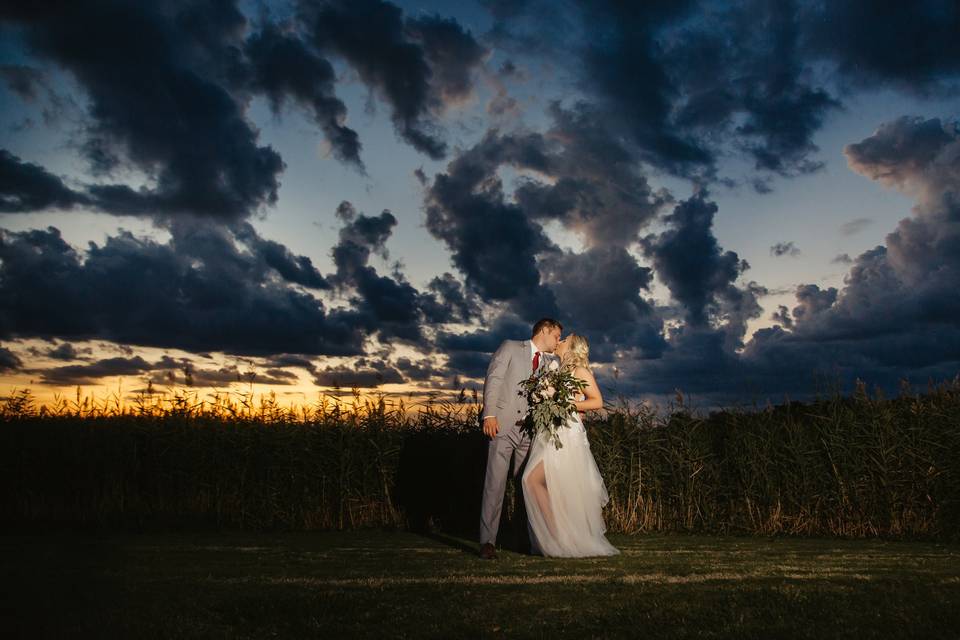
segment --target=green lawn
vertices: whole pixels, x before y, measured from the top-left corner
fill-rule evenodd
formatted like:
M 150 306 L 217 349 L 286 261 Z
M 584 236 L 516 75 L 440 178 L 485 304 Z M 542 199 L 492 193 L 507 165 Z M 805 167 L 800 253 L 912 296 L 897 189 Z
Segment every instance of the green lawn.
M 957 545 L 869 540 L 739 538 L 672 535 L 608 536 L 624 553 L 614 559 L 547 559 L 501 551 L 498 561 L 479 560 L 471 540 L 396 532 L 358 531 L 286 534 L 218 533 L 2 535 L 4 631 L 16 637 L 194 637 L 227 638 L 317 637 L 495 637 L 774 638 L 960 638 L 960 549 Z

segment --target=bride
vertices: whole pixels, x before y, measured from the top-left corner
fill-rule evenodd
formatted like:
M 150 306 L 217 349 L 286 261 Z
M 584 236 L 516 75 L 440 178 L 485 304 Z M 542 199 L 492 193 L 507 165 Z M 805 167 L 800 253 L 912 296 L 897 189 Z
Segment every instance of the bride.
M 554 353 L 561 357 L 561 366 L 570 368 L 575 376 L 586 381 L 585 393 L 575 398 L 578 411 L 568 418 L 567 427 L 559 431 L 563 446 L 559 450 L 549 441 L 546 432 L 539 432 L 532 442 L 526 467 L 522 475 L 522 486 L 533 552 L 548 556 L 573 557 L 614 555 L 621 552 L 604 537 L 606 529 L 601 510 L 609 498 L 604 482 L 595 463 L 579 411 L 602 408 L 602 397 L 593 375 L 588 368 L 588 341 L 582 336 L 572 333 L 559 342 Z

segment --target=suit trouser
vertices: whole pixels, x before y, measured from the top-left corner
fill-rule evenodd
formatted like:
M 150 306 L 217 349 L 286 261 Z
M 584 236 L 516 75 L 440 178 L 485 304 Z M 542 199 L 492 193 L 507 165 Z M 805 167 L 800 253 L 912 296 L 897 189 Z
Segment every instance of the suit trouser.
M 498 531 L 507 479 L 512 458 L 514 458 L 514 477 L 517 477 L 529 451 L 530 437 L 516 426 L 499 431 L 488 445 L 488 454 L 482 502 L 480 530 L 480 544 L 488 542 L 495 545 Z

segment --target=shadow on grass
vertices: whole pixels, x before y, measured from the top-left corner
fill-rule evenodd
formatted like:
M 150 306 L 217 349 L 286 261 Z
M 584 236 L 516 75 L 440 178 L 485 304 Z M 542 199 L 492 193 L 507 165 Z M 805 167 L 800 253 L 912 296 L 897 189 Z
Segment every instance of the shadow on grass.
M 478 553 L 480 543 L 468 544 L 464 540 L 477 541 L 489 439 L 480 432 L 465 434 L 426 430 L 406 437 L 400 456 L 397 480 L 397 502 L 407 517 L 409 530 L 449 546 L 474 554 Z M 501 548 L 519 553 L 530 554 L 530 548 L 525 507 L 519 481 L 523 469 L 522 465 L 507 486 L 497 542 Z

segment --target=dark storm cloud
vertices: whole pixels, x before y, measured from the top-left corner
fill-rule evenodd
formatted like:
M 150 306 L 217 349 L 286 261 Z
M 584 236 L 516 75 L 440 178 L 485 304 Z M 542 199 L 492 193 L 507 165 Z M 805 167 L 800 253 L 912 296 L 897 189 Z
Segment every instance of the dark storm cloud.
M 425 358 L 415 361 L 405 357 L 397 358 L 396 366 L 404 375 L 406 380 L 420 382 L 427 381 L 441 376 L 443 372 L 435 367 L 430 360 Z
M 8 213 L 37 211 L 54 208 L 67 209 L 88 204 L 89 200 L 84 194 L 76 192 L 64 184 L 62 179 L 48 172 L 42 167 L 33 163 L 25 162 L 5 149 L 0 149 L 0 212 Z
M 386 243 L 397 223 L 396 217 L 386 209 L 377 216 L 369 216 L 357 212 L 351 203 L 344 201 L 338 206 L 337 217 L 344 223 L 339 233 L 339 242 L 330 250 L 337 271 L 327 279 L 339 293 L 348 293 L 354 321 L 368 333 L 378 333 L 381 339 L 397 339 L 422 348 L 428 348 L 428 336 L 421 330 L 425 323 L 469 322 L 480 314 L 479 301 L 474 293 L 466 290 L 452 274 L 446 273 L 433 279 L 424 291 L 420 291 L 408 282 L 397 267 L 390 276 L 380 274 L 369 262 L 372 255 L 377 255 L 385 259 L 389 257 Z
M 91 242 L 83 257 L 62 239 L 57 228 L 0 234 L 0 336 L 94 338 L 124 343 L 202 351 L 217 350 L 240 354 L 292 353 L 346 355 L 361 353 L 364 333 L 353 311 L 327 311 L 318 299 L 284 285 L 284 280 L 274 269 L 264 269 L 261 257 L 239 249 L 232 235 L 223 228 L 183 221 L 171 227 L 172 239 L 164 244 L 123 231 L 107 238 L 103 247 Z
M 298 37 L 283 33 L 275 26 L 268 24 L 246 42 L 245 50 L 250 62 L 250 81 L 252 88 L 267 95 L 275 113 L 281 112 L 284 103 L 289 97 L 307 110 L 324 132 L 338 158 L 362 168 L 360 157 L 360 143 L 356 132 L 343 124 L 347 111 L 345 105 L 334 94 L 335 72 L 330 63 L 310 50 Z
M 294 255 L 285 245 L 260 237 L 250 223 L 242 222 L 235 227 L 237 238 L 243 241 L 255 256 L 263 261 L 263 270 L 272 269 L 286 281 L 299 284 L 314 289 L 329 289 L 330 285 L 313 265 L 310 257 Z
M 801 23 L 792 3 L 746 2 L 728 5 L 699 2 L 654 2 L 626 4 L 613 1 L 577 2 L 578 10 L 569 12 L 560 4 L 549 11 L 498 13 L 498 36 L 508 31 L 504 24 L 574 22 L 576 30 L 564 29 L 549 37 L 557 39 L 546 55 L 553 58 L 557 51 L 575 51 L 579 62 L 568 66 L 589 98 L 591 118 L 627 141 L 641 160 L 654 167 L 701 183 L 718 179 L 716 161 L 732 146 L 751 157 L 756 171 L 788 177 L 820 170 L 822 162 L 812 157 L 819 151 L 812 139 L 828 115 L 842 105 L 828 90 L 810 83 Z M 769 178 L 746 177 L 758 192 L 770 192 Z M 526 53 L 543 53 L 543 43 L 527 45 Z
M 506 301 L 511 312 L 530 322 L 545 315 L 558 315 L 557 275 L 551 284 L 543 276 L 551 260 L 560 260 L 560 251 L 546 236 L 540 224 L 554 220 L 582 236 L 588 246 L 599 250 L 585 258 L 585 263 L 601 255 L 623 257 L 619 263 L 629 274 L 624 281 L 606 280 L 592 284 L 598 298 L 611 299 L 624 293 L 622 285 L 636 294 L 634 274 L 644 272 L 625 251 L 603 247 L 626 247 L 638 240 L 638 230 L 653 220 L 667 199 L 662 193 L 653 194 L 644 176 L 636 171 L 633 156 L 614 138 L 592 122 L 583 104 L 566 109 L 555 103 L 549 109 L 554 124 L 545 134 L 488 132 L 481 141 L 452 160 L 445 173 L 438 174 L 426 192 L 427 229 L 450 248 L 454 263 L 465 276 L 468 287 L 486 302 Z M 505 167 L 534 173 L 537 177 L 525 174 L 511 198 L 506 195 L 498 172 Z M 642 341 L 651 345 L 657 341 L 649 335 L 652 326 L 641 324 Z M 644 308 L 643 300 L 627 300 L 626 305 Z M 625 321 L 636 320 L 630 313 L 616 316 Z M 617 341 L 637 332 L 623 331 Z M 603 341 L 616 340 L 609 333 Z
M 0 346 L 0 371 L 14 371 L 20 369 L 22 366 L 22 360 L 13 352 L 7 348 Z
M 799 249 L 795 245 L 793 241 L 787 242 L 779 242 L 770 247 L 770 254 L 773 256 L 780 257 L 785 255 L 796 256 L 801 253 Z
M 181 381 L 190 386 L 219 386 L 233 382 L 239 382 L 278 385 L 289 385 L 297 382 L 296 374 L 278 369 L 268 369 L 264 372 L 253 369 L 241 371 L 237 364 L 231 364 L 218 368 L 198 368 L 187 358 L 175 359 L 165 355 L 152 364 L 139 356 L 106 358 L 88 364 L 60 366 L 36 371 L 41 375 L 44 383 L 59 385 L 95 384 L 107 377 L 145 377 L 157 383 L 177 383 Z
M 265 362 L 270 366 L 282 368 L 289 367 L 297 367 L 302 368 L 312 373 L 316 367 L 312 361 L 304 357 L 292 354 L 282 354 L 268 357 Z
M 681 330 L 661 359 L 627 363 L 624 372 L 635 392 L 669 393 L 672 385 L 717 401 L 729 402 L 736 398 L 777 398 L 784 393 L 809 396 L 827 383 L 839 381 L 849 390 L 856 376 L 893 394 L 902 378 L 919 387 L 956 376 L 960 371 L 960 247 L 960 173 L 960 131 L 956 123 L 906 116 L 882 125 L 873 135 L 844 149 L 852 169 L 914 197 L 913 215 L 902 220 L 885 242 L 856 256 L 841 289 L 802 283 L 795 291 L 797 304 L 790 309 L 782 305 L 774 317 L 780 325 L 756 331 L 738 355 L 720 344 L 719 337 L 703 332 L 693 341 Z
M 472 75 L 475 68 L 479 66 L 488 51 L 475 40 L 471 34 L 463 29 L 456 20 L 435 15 L 406 19 L 406 29 L 408 36 L 420 43 L 431 70 L 430 86 L 442 104 L 452 103 L 468 97 L 472 91 Z
M 505 339 L 523 340 L 531 337 L 532 323 L 525 322 L 507 314 L 498 316 L 490 328 L 481 328 L 471 332 L 459 334 L 439 332 L 436 341 L 438 347 L 445 352 L 470 352 L 484 354 L 492 354 Z
M 183 372 L 183 378 L 185 383 L 189 382 L 190 386 L 224 386 L 235 382 L 249 384 L 286 385 L 296 384 L 298 380 L 296 374 L 281 369 L 269 368 L 263 371 L 250 367 L 242 370 L 237 364 L 231 364 L 216 368 L 196 368 L 193 363 L 187 362 L 178 367 L 173 367 Z M 165 379 L 171 382 L 175 382 L 177 377 L 173 370 L 169 368 L 165 375 L 154 376 L 155 381 L 161 381 Z M 164 369 L 168 368 L 158 364 L 157 369 Z
M 691 175 L 711 166 L 715 156 L 705 145 L 675 127 L 671 119 L 672 102 L 679 94 L 679 89 L 670 78 L 660 58 L 655 38 L 656 28 L 681 17 L 690 9 L 692 2 L 658 2 L 629 5 L 613 2 L 589 2 L 583 1 L 584 26 L 587 31 L 583 54 L 582 84 L 600 101 L 603 115 L 616 120 L 614 124 L 637 144 L 645 161 L 679 175 Z
M 44 369 L 41 373 L 44 383 L 59 385 L 90 384 L 94 383 L 100 378 L 110 376 L 136 376 L 144 372 L 152 370 L 153 366 L 140 356 L 136 356 L 131 358 L 115 357 L 100 360 L 94 363 L 79 365 L 69 365 Z
M 358 362 L 354 365 L 347 366 L 327 367 L 316 371 L 313 377 L 314 385 L 347 388 L 355 387 L 364 388 L 374 388 L 383 384 L 404 383 L 404 378 L 397 369 L 387 363 L 376 361 L 368 361 L 364 359 L 363 363 Z
M 420 151 L 435 159 L 446 156 L 446 144 L 441 138 L 435 118 L 449 102 L 461 99 L 470 93 L 471 85 L 470 75 L 486 53 L 484 48 L 454 20 L 433 16 L 404 19 L 402 10 L 393 4 L 379 0 L 332 0 L 323 2 L 300 2 L 300 17 L 319 50 L 335 52 L 347 60 L 366 84 L 380 93 L 391 105 L 394 124 L 400 136 Z
M 548 162 L 530 167 L 553 178 L 551 185 L 528 177 L 513 194 L 517 202 L 531 218 L 541 221 L 555 219 L 568 229 L 580 233 L 588 246 L 629 245 L 637 242 L 639 230 L 653 220 L 659 210 L 671 198 L 662 191 L 653 193 L 645 176 L 637 170 L 635 157 L 621 141 L 593 119 L 589 107 L 581 101 L 567 110 L 554 101 L 548 110 L 553 122 L 543 137 L 544 148 L 549 150 Z
M 783 305 L 778 305 L 777 311 L 771 314 L 771 319 L 788 329 L 792 328 L 793 324 L 793 319 L 787 306 Z
M 383 338 L 396 338 L 413 343 L 422 344 L 424 339 L 420 326 L 421 294 L 398 273 L 396 278 L 380 275 L 368 262 L 372 253 L 386 256 L 385 244 L 397 222 L 391 212 L 385 210 L 378 216 L 367 216 L 361 213 L 357 214 L 350 203 L 344 201 L 338 209 L 338 215 L 346 224 L 341 228 L 339 242 L 331 251 L 337 270 L 331 281 L 338 289 L 352 289 L 358 294 L 350 298 L 351 305 L 356 311 L 356 320 L 362 323 L 368 332 L 378 331 Z
M 944 91 L 956 92 L 960 87 L 960 6 L 952 0 L 927 0 L 917 3 L 906 3 L 893 0 L 856 0 L 844 2 L 810 3 L 802 5 L 800 15 L 807 49 L 814 55 L 825 58 L 835 63 L 842 81 L 855 87 L 873 90 L 884 84 L 921 96 Z
M 59 360 L 70 361 L 76 360 L 80 358 L 80 353 L 70 342 L 64 342 L 54 348 L 47 351 L 46 354 L 47 357 Z M 90 353 L 92 352 L 89 348 L 82 351 L 85 353 Z
M 838 290 L 832 286 L 822 291 L 819 286 L 811 284 L 803 284 L 798 286 L 795 295 L 798 305 L 792 309 L 792 314 L 794 319 L 799 322 L 803 321 L 805 317 L 812 317 L 828 309 L 836 302 Z
M 641 242 L 645 255 L 652 260 L 657 274 L 669 288 L 672 296 L 685 307 L 687 323 L 695 326 L 705 325 L 720 296 L 730 296 L 734 281 L 749 266 L 735 252 L 721 250 L 712 232 L 713 218 L 718 209 L 716 204 L 705 199 L 707 194 L 703 190 L 685 201 L 680 202 L 664 220 L 670 227 L 659 235 L 647 235 Z
M 845 149 L 849 165 L 852 169 L 888 186 L 902 186 L 913 180 L 922 179 L 928 169 L 936 169 L 933 164 L 948 145 L 955 142 L 957 134 L 956 124 L 943 124 L 938 118 L 926 119 L 918 117 L 902 116 L 891 122 L 885 123 L 870 137 L 858 143 L 848 145 Z
M 643 290 L 648 292 L 652 277 L 651 269 L 638 265 L 635 259 L 622 246 L 595 247 L 582 253 L 565 252 L 548 256 L 543 267 L 544 277 L 556 297 L 563 316 L 559 319 L 566 329 L 566 333 L 572 332 L 587 336 L 590 341 L 591 361 L 611 362 L 618 347 L 628 345 L 650 356 L 660 353 L 666 347 L 662 336 L 663 321 L 656 313 L 651 303 L 642 297 Z
M 432 297 L 423 297 L 421 301 L 425 315 L 430 322 L 461 322 L 468 323 L 475 319 L 481 318 L 481 304 L 479 298 L 474 292 L 464 288 L 461 284 L 452 274 L 447 272 L 432 279 L 428 285 L 428 289 Z
M 753 158 L 755 170 L 789 176 L 818 171 L 824 164 L 811 158 L 819 150 L 812 139 L 831 111 L 841 107 L 841 103 L 822 87 L 811 86 L 803 79 L 809 75 L 798 40 L 800 36 L 793 3 L 744 2 L 724 7 L 709 19 L 680 24 L 662 36 L 667 43 L 659 60 L 668 75 L 676 81 L 671 124 L 699 140 L 716 155 L 724 138 Z M 768 183 L 754 183 L 759 192 L 769 191 Z
M 636 170 L 636 158 L 614 136 L 591 120 L 586 104 L 576 104 L 567 109 L 555 102 L 548 108 L 553 124 L 544 134 L 490 130 L 478 144 L 462 152 L 433 182 L 424 194 L 428 231 L 446 243 L 469 288 L 486 303 L 506 303 L 499 311 L 499 321 L 531 324 L 542 316 L 553 316 L 591 338 L 595 359 L 608 362 L 619 349 L 628 348 L 650 355 L 663 351 L 662 320 L 640 293 L 650 285 L 651 272 L 626 250 L 639 240 L 639 230 L 652 222 L 670 198 L 665 192 L 652 193 L 645 177 Z M 437 337 L 442 349 L 494 349 L 504 337 L 516 337 L 516 331 L 487 330 L 475 335 Z M 588 248 L 579 254 L 562 251 L 547 238 L 541 225 L 553 221 L 578 234 Z M 475 375 L 479 367 L 476 359 L 451 354 L 450 367 L 465 375 Z M 506 167 L 523 172 L 511 197 L 505 193 L 499 172 Z M 519 331 L 520 337 L 528 337 L 529 327 Z
M 246 120 L 241 106 L 205 65 L 209 57 L 195 53 L 204 49 L 178 26 L 177 19 L 184 11 L 183 6 L 117 2 L 87 4 L 57 3 L 42 7 L 7 9 L 1 17 L 19 24 L 30 52 L 71 72 L 86 93 L 90 106 L 86 132 L 91 162 L 99 172 L 129 164 L 153 178 L 155 186 L 134 188 L 121 184 L 98 185 L 89 189 L 101 209 L 112 213 L 142 215 L 193 213 L 232 220 L 277 200 L 278 177 L 285 164 L 272 148 L 257 145 L 257 133 Z M 236 12 L 231 2 L 208 5 L 222 11 Z
M 501 181 L 496 173 L 501 164 L 537 169 L 545 168 L 548 160 L 544 152 L 542 137 L 536 134 L 526 136 L 500 135 L 496 132 L 488 132 L 478 144 L 463 153 L 449 164 L 445 173 L 437 174 L 425 197 L 426 225 L 429 232 L 444 242 L 452 254 L 452 260 L 465 276 L 467 284 L 485 300 L 510 300 L 522 297 L 537 299 L 541 316 L 554 310 L 552 300 L 543 297 L 535 257 L 539 252 L 551 250 L 552 246 L 540 226 L 530 220 L 522 209 L 505 198 Z

